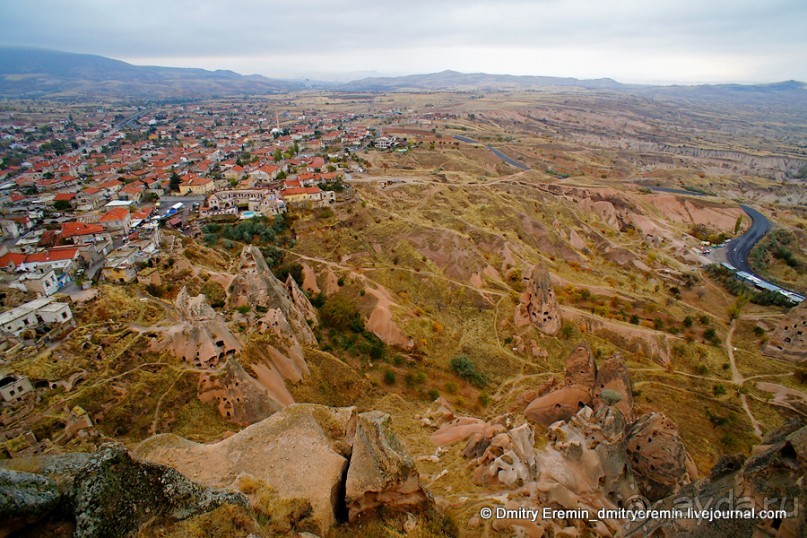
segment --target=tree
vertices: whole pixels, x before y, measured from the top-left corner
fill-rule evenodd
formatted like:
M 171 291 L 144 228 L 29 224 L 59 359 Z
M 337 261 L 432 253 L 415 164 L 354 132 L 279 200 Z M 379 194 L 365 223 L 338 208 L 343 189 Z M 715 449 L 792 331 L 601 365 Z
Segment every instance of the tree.
M 278 162 L 282 160 L 282 153 L 280 149 L 276 148 L 273 153 L 273 161 Z
M 169 184 L 169 190 L 173 192 L 179 192 L 179 187 L 181 180 L 179 176 L 176 171 L 172 171 Z
M 736 221 L 734 229 L 734 234 L 736 235 L 739 231 L 741 227 L 743 219 L 743 215 L 739 215 Z
M 737 298 L 733 304 L 728 308 L 727 313 L 730 320 L 734 320 L 739 318 L 742 310 L 745 305 L 749 302 L 750 298 L 749 294 L 741 293 Z
M 53 204 L 54 209 L 58 211 L 63 211 L 67 210 L 71 208 L 71 203 L 67 200 L 56 200 Z

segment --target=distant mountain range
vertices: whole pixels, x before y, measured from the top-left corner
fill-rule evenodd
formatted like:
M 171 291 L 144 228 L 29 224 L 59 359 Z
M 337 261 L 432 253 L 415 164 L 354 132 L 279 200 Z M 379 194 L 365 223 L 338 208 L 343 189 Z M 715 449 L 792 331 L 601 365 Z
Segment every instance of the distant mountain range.
M 305 89 L 326 89 L 330 91 L 460 91 L 533 90 L 549 88 L 580 88 L 585 90 L 627 92 L 631 94 L 716 102 L 775 103 L 790 105 L 807 104 L 807 84 L 795 81 L 756 85 L 729 84 L 689 86 L 658 86 L 623 84 L 608 78 L 585 80 L 558 77 L 495 75 L 481 73 L 467 74 L 454 71 L 394 77 L 372 77 L 345 83 L 298 81 L 274 79 L 258 75 L 245 76 L 228 70 L 211 71 L 202 69 L 136 66 L 121 61 L 93 55 L 24 48 L 0 48 L 0 96 L 33 98 L 42 97 L 128 97 L 162 99 L 281 93 Z
M 372 77 L 343 84 L 338 88 L 351 91 L 361 90 L 366 91 L 415 90 L 472 90 L 499 89 L 503 90 L 512 89 L 524 89 L 544 87 L 578 87 L 596 89 L 619 89 L 627 86 L 608 78 L 588 80 L 569 78 L 538 76 L 495 75 L 482 73 L 466 74 L 449 70 L 437 73 L 412 75 L 395 77 Z
M 7 97 L 142 97 L 163 99 L 221 95 L 248 94 L 261 94 L 294 91 L 305 87 L 302 82 L 278 80 L 256 75 L 246 76 L 224 70 L 211 71 L 202 69 L 146 66 L 135 66 L 125 62 L 94 55 L 21 48 L 0 48 L 0 95 Z

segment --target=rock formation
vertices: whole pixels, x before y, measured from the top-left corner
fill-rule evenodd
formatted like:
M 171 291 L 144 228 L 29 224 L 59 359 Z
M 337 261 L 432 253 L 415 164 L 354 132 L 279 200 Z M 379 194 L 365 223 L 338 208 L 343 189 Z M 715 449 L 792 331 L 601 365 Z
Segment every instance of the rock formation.
M 333 408 L 312 404 L 294 404 L 218 443 L 206 445 L 192 442 L 170 434 L 155 436 L 143 442 L 134 452 L 137 456 L 151 462 L 169 465 L 202 484 L 233 489 L 246 479 L 268 487 L 277 503 L 295 503 L 303 516 L 290 523 L 295 531 L 325 535 L 328 529 L 345 518 L 345 505 L 352 520 L 382 504 L 386 507 L 410 510 L 427 505 L 428 496 L 420 486 L 418 475 L 408 455 L 390 428 L 390 416 L 375 412 L 357 415 L 355 408 Z
M 657 413 L 648 413 L 632 424 L 627 432 L 627 450 L 629 459 L 642 491 L 647 498 L 654 501 L 674 493 L 697 477 L 697 472 L 694 464 L 687 453 L 683 442 L 679 435 L 676 424 L 664 415 Z
M 625 361 L 619 354 L 607 359 L 597 371 L 593 394 L 594 398 L 594 409 L 597 410 L 604 406 L 612 406 L 620 410 L 627 423 L 632 423 L 634 419 L 633 406 L 633 390 Z
M 227 291 L 228 297 L 227 303 L 230 308 L 250 306 L 250 313 L 269 313 L 273 309 L 272 319 L 282 320 L 290 328 L 289 335 L 295 338 L 301 345 L 313 345 L 316 341 L 309 323 L 316 324 L 317 320 L 314 308 L 293 280 L 284 284 L 277 279 L 268 267 L 259 249 L 247 245 L 242 252 L 238 273 L 231 283 Z
M 807 300 L 788 311 L 783 319 L 769 335 L 769 340 L 764 349 L 765 354 L 799 362 L 807 361 Z
M 548 443 L 541 449 L 535 449 L 534 432 L 528 422 L 514 426 L 515 417 L 503 415 L 473 429 L 462 427 L 463 419 L 443 415 L 447 420 L 431 438 L 439 446 L 466 440 L 466 445 L 462 453 L 473 470 L 473 482 L 479 486 L 495 487 L 508 498 L 505 507 L 511 509 L 551 506 L 566 509 L 588 509 L 593 513 L 602 508 L 616 508 L 638 492 L 627 456 L 625 437 L 625 422 L 619 410 L 605 406 L 595 414 L 589 407 L 584 407 L 568 421 L 554 423 L 547 434 Z M 520 536 L 545 536 L 560 532 L 573 521 L 556 520 L 500 520 L 495 523 L 496 530 L 518 529 Z M 596 525 L 592 534 L 610 536 L 619 530 L 618 521 L 605 521 Z M 585 535 L 588 531 L 578 528 L 576 532 Z M 577 519 L 576 525 L 590 525 Z
M 807 492 L 805 477 L 807 470 L 807 428 L 801 420 L 795 420 L 766 436 L 761 446 L 757 446 L 746 460 L 731 457 L 721 459 L 713 469 L 709 477 L 686 486 L 680 491 L 654 505 L 657 509 L 702 509 L 709 507 L 723 511 L 755 509 L 758 515 L 761 509 L 782 510 L 786 513 L 785 517 L 761 519 L 739 518 L 725 518 L 706 520 L 680 518 L 627 522 L 623 534 L 630 537 L 649 536 L 667 537 L 690 536 L 718 537 L 729 536 L 774 536 L 784 538 L 807 536 L 807 519 L 805 515 Z
M 224 365 L 223 372 L 219 372 L 200 375 L 197 390 L 200 401 L 215 404 L 221 416 L 235 423 L 245 425 L 254 423 L 291 404 L 294 400 L 280 377 L 280 383 L 272 377 L 264 379 L 265 375 L 250 376 L 238 360 L 230 360 Z M 258 364 L 251 367 L 262 373 L 266 366 Z
M 516 327 L 532 324 L 541 331 L 550 335 L 556 335 L 561 326 L 561 319 L 558 309 L 557 299 L 551 284 L 549 273 L 546 268 L 537 263 L 533 269 L 530 277 L 526 279 L 527 288 L 521 297 L 520 303 L 517 305 L 514 316 L 514 323 Z
M 152 342 L 152 348 L 159 350 L 168 350 L 174 355 L 197 367 L 213 369 L 228 358 L 236 355 L 241 352 L 242 344 L 231 332 L 224 321 L 207 302 L 203 294 L 191 298 L 187 290 L 184 286 L 175 300 L 175 309 L 179 313 L 180 323 L 166 331 L 161 340 Z
M 352 455 L 346 481 L 346 501 L 349 518 L 352 522 L 364 514 L 382 507 L 386 510 L 416 510 L 429 504 L 429 498 L 420 484 L 419 477 L 411 457 L 392 431 L 390 415 L 377 411 L 360 414 L 357 419 Z
M 172 468 L 133 460 L 122 445 L 106 444 L 90 455 L 82 453 L 40 457 L 25 462 L 27 468 L 37 467 L 36 473 L 22 472 L 6 469 L 0 470 L 0 519 L 4 522 L 5 530 L 25 529 L 28 535 L 47 535 L 49 519 L 64 519 L 75 521 L 74 537 L 120 537 L 128 535 L 149 521 L 176 521 L 209 511 L 223 504 L 247 505 L 247 499 L 239 493 L 204 487 L 192 482 Z M 4 464 L 11 468 L 17 461 L 9 460 Z
M 588 344 L 582 343 L 567 357 L 565 372 L 565 386 L 533 400 L 529 404 L 523 413 L 527 419 L 547 427 L 558 420 L 568 420 L 584 407 L 592 405 L 592 393 L 597 377 L 597 369 Z

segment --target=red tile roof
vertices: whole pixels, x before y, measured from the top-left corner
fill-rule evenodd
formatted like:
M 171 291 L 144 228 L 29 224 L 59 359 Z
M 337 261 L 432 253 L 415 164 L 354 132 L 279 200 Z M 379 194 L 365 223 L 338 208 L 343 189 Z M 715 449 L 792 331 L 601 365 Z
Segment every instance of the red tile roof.
M 103 233 L 105 229 L 101 225 L 92 223 L 70 222 L 62 223 L 62 236 L 67 239 L 75 236 L 90 235 L 98 233 Z
M 26 254 L 9 252 L 0 257 L 0 268 L 7 268 L 13 264 L 16 268 L 17 267 L 22 264 L 27 256 Z
M 48 251 L 31 254 L 25 258 L 25 263 L 39 263 L 61 261 L 73 259 L 78 255 L 78 247 L 69 247 L 63 248 L 54 248 Z
M 310 194 L 316 194 L 321 192 L 320 187 L 309 187 L 305 188 L 288 188 L 283 190 L 282 193 L 285 196 L 297 195 Z
M 109 222 L 121 220 L 125 219 L 130 213 L 128 209 L 124 207 L 118 207 L 111 209 L 99 218 L 99 222 Z

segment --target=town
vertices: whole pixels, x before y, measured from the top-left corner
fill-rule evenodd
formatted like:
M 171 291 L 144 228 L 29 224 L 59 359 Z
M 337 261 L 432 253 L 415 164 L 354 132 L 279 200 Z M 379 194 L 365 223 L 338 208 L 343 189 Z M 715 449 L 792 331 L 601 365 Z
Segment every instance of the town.
M 92 287 L 93 281 L 120 283 L 151 281 L 148 261 L 159 254 L 163 228 L 175 229 L 184 234 L 197 235 L 203 222 L 278 216 L 291 207 L 312 209 L 330 206 L 348 195 L 350 171 L 363 169 L 359 151 L 375 144 L 382 150 L 396 149 L 406 140 L 368 128 L 362 115 L 305 111 L 288 112 L 261 102 L 214 102 L 194 105 L 59 107 L 7 111 L 0 119 L 0 133 L 6 153 L 0 169 L 0 289 L 15 288 L 47 299 L 58 292 L 73 297 Z M 69 322 L 73 317 L 48 316 L 46 312 L 61 303 L 38 299 L 3 313 L 0 331 L 4 336 L 19 336 L 24 330 Z

